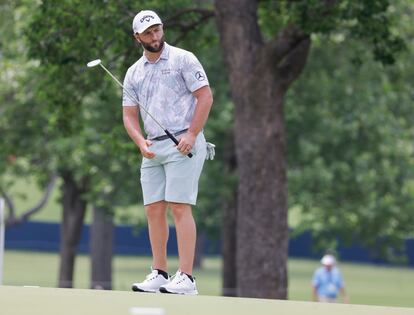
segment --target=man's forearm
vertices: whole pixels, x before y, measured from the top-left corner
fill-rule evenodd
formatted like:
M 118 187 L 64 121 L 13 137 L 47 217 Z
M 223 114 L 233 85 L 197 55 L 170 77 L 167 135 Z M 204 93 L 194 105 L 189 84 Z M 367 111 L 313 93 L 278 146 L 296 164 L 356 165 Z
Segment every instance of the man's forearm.
M 127 132 L 130 137 L 138 147 L 145 141 L 145 139 L 142 133 L 141 126 L 140 128 L 138 117 L 134 112 L 125 112 L 124 110 L 123 119 L 124 126 Z
M 197 136 L 198 134 L 203 128 L 207 120 L 213 103 L 213 99 L 209 87 L 205 87 L 207 88 L 203 91 L 198 92 L 200 93 L 194 93 L 197 99 L 197 103 L 193 118 L 190 126 L 188 132 L 193 134 L 193 135 Z
M 130 126 L 132 125 L 124 124 L 127 132 L 130 137 L 138 147 L 146 140 L 142 134 L 142 132 L 139 127 L 137 128 Z

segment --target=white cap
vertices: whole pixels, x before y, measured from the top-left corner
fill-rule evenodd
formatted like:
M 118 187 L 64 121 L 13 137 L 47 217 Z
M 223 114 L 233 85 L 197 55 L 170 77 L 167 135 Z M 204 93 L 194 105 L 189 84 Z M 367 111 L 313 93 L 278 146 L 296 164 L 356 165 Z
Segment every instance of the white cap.
M 132 26 L 134 33 L 140 33 L 144 32 L 147 28 L 154 25 L 161 24 L 162 26 L 162 22 L 160 18 L 154 11 L 148 10 L 142 10 L 135 16 L 133 21 Z
M 328 255 L 324 255 L 321 260 L 321 264 L 328 266 L 332 266 L 336 264 L 336 260 L 334 256 L 327 254 Z

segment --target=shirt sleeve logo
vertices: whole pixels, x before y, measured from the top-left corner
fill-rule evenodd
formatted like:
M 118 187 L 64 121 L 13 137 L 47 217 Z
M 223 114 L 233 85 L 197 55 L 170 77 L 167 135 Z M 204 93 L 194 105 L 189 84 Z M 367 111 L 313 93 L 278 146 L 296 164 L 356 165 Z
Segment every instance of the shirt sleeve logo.
M 195 76 L 198 81 L 202 81 L 205 80 L 205 74 L 204 76 L 203 72 L 199 71 L 195 73 Z

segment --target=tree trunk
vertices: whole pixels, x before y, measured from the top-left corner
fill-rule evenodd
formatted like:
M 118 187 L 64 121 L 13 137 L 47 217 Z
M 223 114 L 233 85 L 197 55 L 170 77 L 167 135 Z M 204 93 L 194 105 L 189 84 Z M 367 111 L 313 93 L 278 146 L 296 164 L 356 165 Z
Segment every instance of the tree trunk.
M 85 191 L 85 187 L 80 187 L 75 181 L 72 173 L 67 172 L 62 175 L 63 183 L 62 189 L 63 209 L 63 217 L 61 225 L 60 256 L 60 260 L 59 281 L 58 286 L 62 288 L 69 288 L 73 287 L 74 263 L 78 245 L 80 240 L 86 207 L 87 203 L 83 200 L 82 195 Z
M 243 296 L 267 298 L 287 298 L 287 263 L 288 241 L 287 210 L 287 189 L 283 115 L 282 110 L 283 92 L 276 93 L 277 88 L 268 81 L 257 78 L 257 85 L 251 82 L 251 88 L 247 93 L 241 92 L 242 98 L 246 100 L 238 103 L 239 109 L 236 119 L 236 137 L 239 172 L 238 201 L 236 256 L 238 295 Z M 251 125 L 250 129 L 245 127 Z
M 107 214 L 104 210 L 93 207 L 93 223 L 91 227 L 90 236 L 91 264 L 91 289 L 99 289 L 112 290 L 112 266 L 113 244 L 113 220 L 112 216 Z
M 283 113 L 283 98 L 288 86 L 299 74 L 305 63 L 309 45 L 308 36 L 301 37 L 291 29 L 284 30 L 274 43 L 264 43 L 257 22 L 257 2 L 249 0 L 216 0 L 217 20 L 224 59 L 228 70 L 233 102 L 235 103 L 235 134 L 236 152 L 239 178 L 238 189 L 236 233 L 236 266 L 237 296 L 287 299 L 287 265 L 288 243 L 287 207 L 287 186 L 285 148 L 285 131 Z
M 236 261 L 236 228 L 235 230 L 237 219 L 237 191 L 232 199 L 224 209 L 223 221 L 222 230 L 222 249 L 223 263 L 222 276 L 223 280 L 222 289 L 223 296 L 237 296 Z

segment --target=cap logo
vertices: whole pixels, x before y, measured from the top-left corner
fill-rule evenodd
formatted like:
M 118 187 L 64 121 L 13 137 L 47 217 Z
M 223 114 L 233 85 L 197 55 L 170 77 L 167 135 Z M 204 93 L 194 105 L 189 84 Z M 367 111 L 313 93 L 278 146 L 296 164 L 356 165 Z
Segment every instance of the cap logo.
M 148 22 L 152 19 L 154 19 L 154 16 L 148 15 L 146 15 L 140 19 L 140 23 L 143 23 L 144 21 Z

